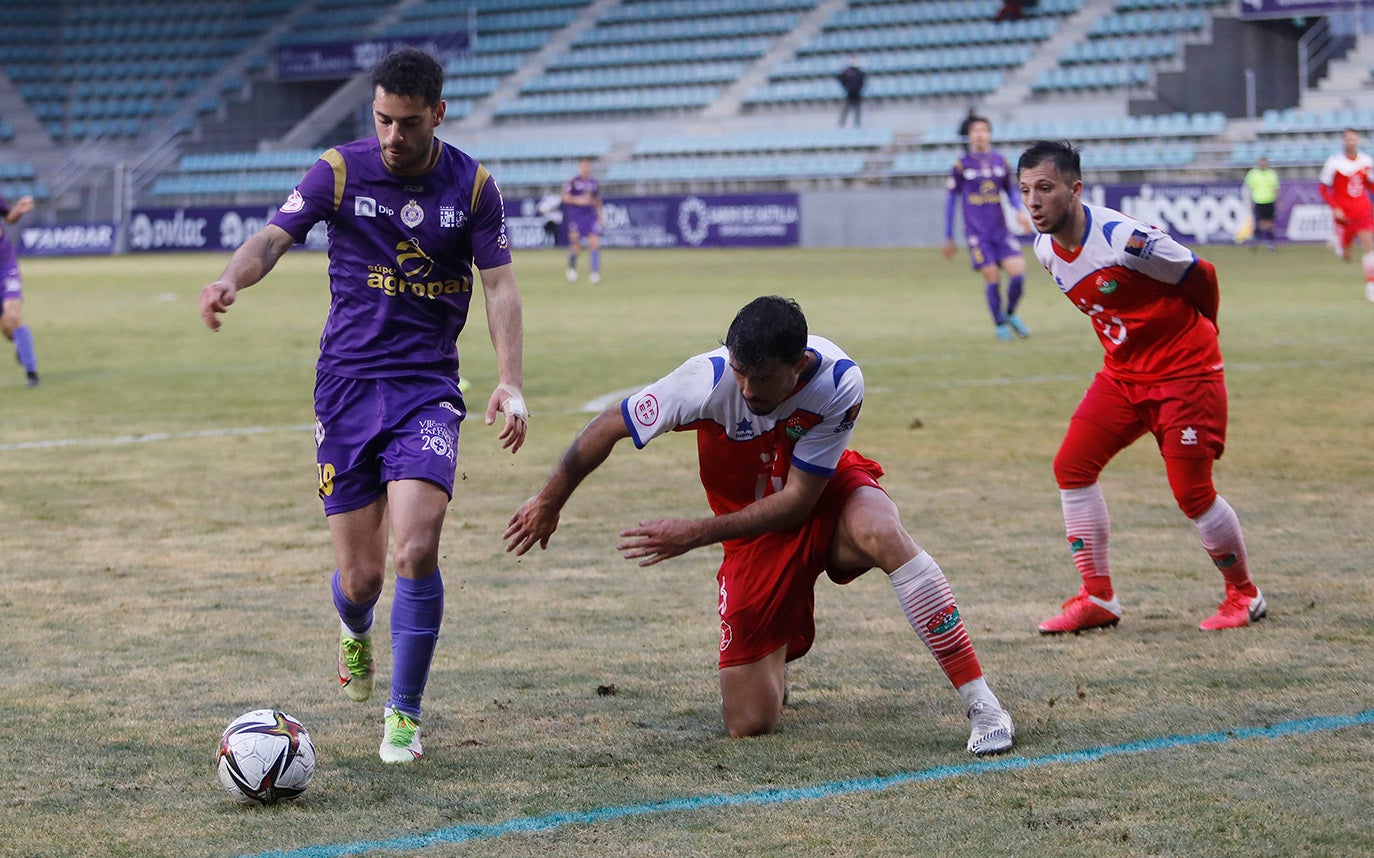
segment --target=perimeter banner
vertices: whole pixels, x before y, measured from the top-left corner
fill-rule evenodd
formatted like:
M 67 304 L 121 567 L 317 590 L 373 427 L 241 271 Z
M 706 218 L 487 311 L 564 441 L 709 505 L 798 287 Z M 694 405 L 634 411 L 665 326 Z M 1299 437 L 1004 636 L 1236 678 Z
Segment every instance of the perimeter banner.
M 1184 244 L 1213 244 L 1233 241 L 1237 233 L 1252 226 L 1252 208 L 1238 180 L 1234 183 L 1107 185 L 1086 187 L 1082 198 L 1090 204 L 1108 206 L 1162 229 Z M 1292 242 L 1326 242 L 1334 234 L 1330 211 L 1321 198 L 1316 180 L 1291 180 L 1282 182 L 1276 204 L 1275 231 L 1279 239 Z
M 250 236 L 264 227 L 276 212 L 276 207 L 183 207 L 173 208 L 137 209 L 131 212 L 126 237 L 128 251 L 133 253 L 199 251 L 234 251 Z M 311 230 L 304 245 L 305 249 L 324 250 L 327 243 L 325 226 L 320 222 Z
M 116 251 L 117 223 L 76 223 L 59 226 L 32 226 L 10 227 L 11 233 L 18 231 L 18 252 L 23 255 L 40 256 L 110 255 Z
M 649 248 L 668 247 L 767 247 L 796 246 L 799 242 L 800 207 L 797 193 L 684 195 L 643 197 L 607 197 L 603 203 L 604 226 L 600 244 L 607 247 Z M 566 233 L 559 208 L 548 199 L 530 198 L 506 200 L 507 223 L 514 248 L 546 247 L 566 243 Z

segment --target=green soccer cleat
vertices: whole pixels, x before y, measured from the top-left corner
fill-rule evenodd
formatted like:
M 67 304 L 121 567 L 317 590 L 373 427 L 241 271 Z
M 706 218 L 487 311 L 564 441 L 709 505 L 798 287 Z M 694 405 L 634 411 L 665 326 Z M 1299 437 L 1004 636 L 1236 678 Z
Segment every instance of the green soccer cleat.
M 359 637 L 355 637 L 353 632 L 345 627 L 341 633 L 338 660 L 338 675 L 340 684 L 349 698 L 357 703 L 369 700 L 374 688 L 374 666 L 371 650 L 371 633 L 365 633 Z
M 384 725 L 383 738 L 379 748 L 379 756 L 384 763 L 408 763 L 419 759 L 423 753 L 420 738 L 420 718 L 389 706 L 384 709 Z

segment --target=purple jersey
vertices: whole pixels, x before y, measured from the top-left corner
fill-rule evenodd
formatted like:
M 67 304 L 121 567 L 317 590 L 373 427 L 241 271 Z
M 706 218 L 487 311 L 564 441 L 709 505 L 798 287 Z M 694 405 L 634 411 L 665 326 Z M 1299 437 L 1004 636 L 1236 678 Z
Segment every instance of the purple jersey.
M 19 270 L 16 247 L 11 241 L 7 230 L 8 225 L 2 220 L 12 210 L 9 202 L 0 195 L 0 300 L 15 300 L 22 299 L 22 283 Z
M 383 166 L 378 139 L 368 138 L 330 149 L 316 162 L 271 221 L 301 242 L 315 223 L 324 220 L 328 228 L 331 305 L 321 338 L 319 371 L 352 378 L 408 377 L 419 373 L 454 375 L 458 370 L 457 337 L 467 319 L 475 268 L 488 269 L 511 263 L 501 195 L 487 169 L 453 146 L 437 141 L 439 157 L 429 172 L 419 176 L 395 176 Z
M 565 222 L 577 228 L 578 232 L 584 235 L 599 234 L 597 205 L 582 205 L 564 202 L 563 209 Z M 563 190 L 564 194 L 577 196 L 588 194 L 595 200 L 599 200 L 599 185 L 595 178 L 576 175 L 565 184 Z
M 961 198 L 965 237 L 977 236 L 990 245 L 1009 234 L 1002 206 L 1002 194 L 1006 194 L 1014 207 L 1020 208 L 1018 192 L 1012 188 L 1011 170 L 1005 159 L 996 152 L 968 152 L 956 161 L 947 183 L 949 198 L 946 211 L 946 238 L 953 238 L 953 210 L 956 197 Z

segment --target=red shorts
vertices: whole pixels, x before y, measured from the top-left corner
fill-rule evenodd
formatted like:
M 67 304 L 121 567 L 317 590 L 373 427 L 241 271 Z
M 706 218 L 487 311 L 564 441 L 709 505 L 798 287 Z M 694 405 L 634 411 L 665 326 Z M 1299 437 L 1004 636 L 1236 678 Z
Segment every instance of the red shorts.
M 1374 231 L 1374 209 L 1367 205 L 1353 210 L 1341 209 L 1347 217 L 1344 223 L 1337 222 L 1335 225 L 1339 246 L 1343 249 L 1350 247 L 1355 241 L 1360 232 Z
M 1227 394 L 1224 379 L 1220 374 L 1152 384 L 1122 381 L 1098 372 L 1073 416 L 1088 420 L 1122 438 L 1122 449 L 1149 431 L 1154 436 L 1164 457 L 1220 459 L 1224 450 L 1228 413 Z
M 814 642 L 814 584 L 826 567 L 830 545 L 841 513 L 849 495 L 862 486 L 880 487 L 876 479 L 883 474 L 881 466 L 853 451 L 847 450 L 809 517 L 794 528 L 764 534 L 727 552 L 718 573 L 721 625 L 719 666 L 724 667 L 755 663 L 785 644 L 789 661 L 804 656 Z

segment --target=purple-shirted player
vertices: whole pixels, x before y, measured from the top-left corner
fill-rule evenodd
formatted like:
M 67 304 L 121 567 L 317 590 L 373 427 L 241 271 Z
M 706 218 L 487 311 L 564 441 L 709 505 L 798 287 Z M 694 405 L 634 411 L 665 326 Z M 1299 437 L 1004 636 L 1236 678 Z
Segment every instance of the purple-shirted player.
M 602 202 L 597 181 L 591 174 L 592 161 L 588 157 L 579 160 L 579 173 L 564 184 L 562 196 L 564 221 L 567 225 L 569 248 L 567 278 L 569 282 L 577 282 L 577 262 L 581 247 L 581 237 L 586 237 L 589 250 L 590 262 L 589 281 L 594 284 L 600 282 L 600 236 L 604 222 L 602 210 Z
M 957 160 L 949 177 L 945 221 L 945 239 L 942 251 L 947 260 L 954 258 L 954 213 L 957 200 L 961 200 L 965 235 L 972 268 L 983 275 L 986 286 L 986 297 L 998 340 L 1009 341 L 1013 336 L 1028 337 L 1030 332 L 1016 313 L 1023 291 L 1025 267 L 1019 240 L 1008 228 L 1003 208 L 1003 194 L 1014 208 L 1023 232 L 1031 231 L 1030 221 L 1012 184 L 1012 171 L 1004 158 L 992 150 L 991 125 L 989 119 L 974 115 L 966 120 L 969 151 Z M 1010 277 L 1004 310 L 1001 292 L 1001 271 Z
M 385 57 L 372 71 L 375 136 L 330 149 L 311 168 L 271 222 L 237 249 L 220 279 L 201 290 L 199 310 L 213 331 L 239 291 L 258 282 L 319 220 L 328 224 L 331 306 L 321 339 L 315 394 L 318 482 L 338 565 L 331 587 L 342 624 L 338 679 L 351 700 L 365 701 L 374 690 L 370 629 L 386 571 L 389 533 L 395 537 L 395 594 L 391 613 L 392 677 L 379 753 L 384 762 L 403 763 L 420 758 L 420 705 L 442 619 L 444 590 L 438 567 L 439 539 L 454 482 L 459 425 L 465 415 L 456 340 L 467 319 L 475 267 L 479 274 L 500 378 L 484 412 L 488 426 L 503 411 L 502 447 L 516 452 L 525 441 L 528 415 L 522 396 L 522 301 L 513 271 L 499 188 L 483 166 L 434 135 L 445 114 L 443 66 L 422 50 L 405 47 Z
M 33 197 L 25 195 L 12 204 L 0 197 L 0 259 L 0 333 L 15 344 L 16 356 L 26 374 L 28 387 L 37 387 L 40 382 L 31 332 L 24 322 L 22 311 L 23 296 L 22 283 L 16 249 L 4 227 L 16 223 L 35 206 Z

